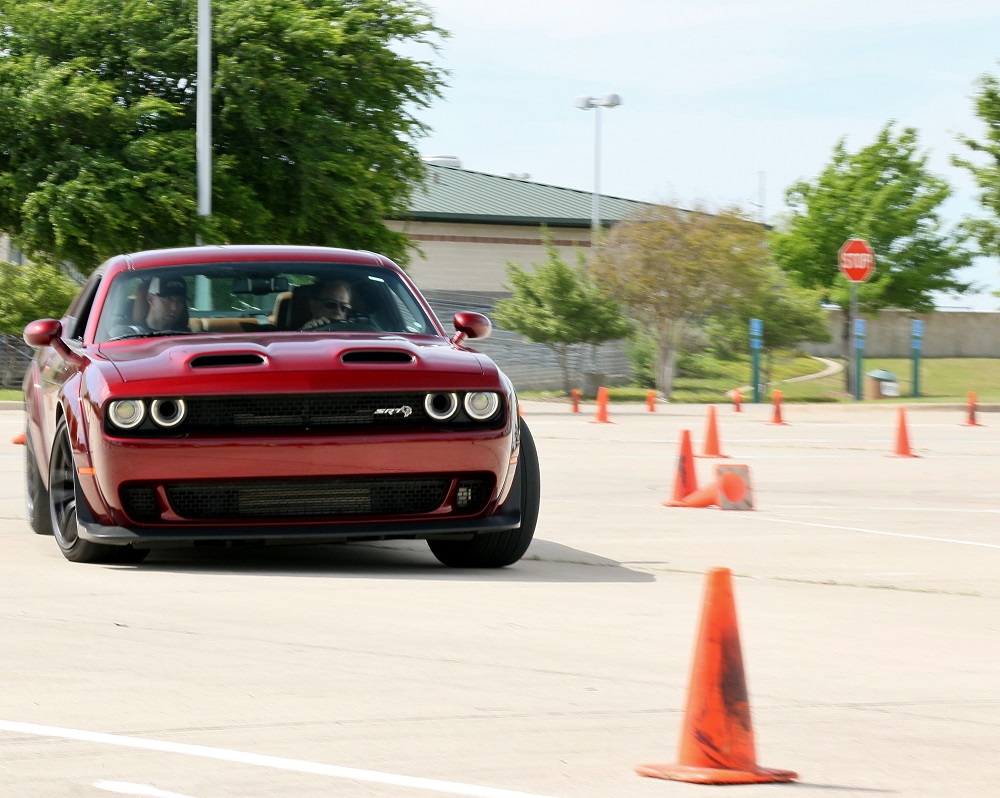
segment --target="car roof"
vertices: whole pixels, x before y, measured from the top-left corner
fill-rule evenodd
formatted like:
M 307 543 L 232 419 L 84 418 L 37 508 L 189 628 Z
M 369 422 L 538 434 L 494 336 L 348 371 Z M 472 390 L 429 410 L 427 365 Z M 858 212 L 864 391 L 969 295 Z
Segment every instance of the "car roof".
M 163 266 L 208 263 L 271 261 L 329 262 L 368 265 L 395 266 L 388 258 L 371 252 L 327 247 L 284 245 L 215 245 L 142 251 L 118 256 L 126 261 L 129 268 L 141 269 Z

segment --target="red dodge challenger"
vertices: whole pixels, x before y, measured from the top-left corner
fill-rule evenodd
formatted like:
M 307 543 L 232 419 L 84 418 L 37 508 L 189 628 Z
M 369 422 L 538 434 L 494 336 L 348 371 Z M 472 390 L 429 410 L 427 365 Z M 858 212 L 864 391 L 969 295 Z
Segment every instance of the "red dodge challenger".
M 25 378 L 27 510 L 34 532 L 53 535 L 65 557 L 76 562 L 138 562 L 154 547 L 228 543 L 297 543 L 424 538 L 442 564 L 460 567 L 502 567 L 520 560 L 532 540 L 540 501 L 540 467 L 531 434 L 519 415 L 512 383 L 489 358 L 466 347 L 465 341 L 490 335 L 490 321 L 479 313 L 457 312 L 450 338 L 416 287 L 395 263 L 378 254 L 330 248 L 279 246 L 222 246 L 157 250 L 113 257 L 95 271 L 62 318 L 33 321 L 23 335 L 36 352 Z

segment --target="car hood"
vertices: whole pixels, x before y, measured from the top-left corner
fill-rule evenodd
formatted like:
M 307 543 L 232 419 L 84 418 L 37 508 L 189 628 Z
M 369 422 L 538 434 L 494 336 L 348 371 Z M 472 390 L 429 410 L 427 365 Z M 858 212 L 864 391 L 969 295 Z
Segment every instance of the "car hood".
M 382 372 L 475 375 L 480 376 L 491 370 L 492 362 L 475 352 L 456 347 L 444 339 L 432 336 L 373 335 L 326 337 L 283 334 L 273 336 L 258 335 L 233 341 L 232 335 L 139 339 L 104 344 L 100 347 L 101 355 L 114 364 L 124 382 L 130 382 L 227 374 L 288 374 L 346 372 Z

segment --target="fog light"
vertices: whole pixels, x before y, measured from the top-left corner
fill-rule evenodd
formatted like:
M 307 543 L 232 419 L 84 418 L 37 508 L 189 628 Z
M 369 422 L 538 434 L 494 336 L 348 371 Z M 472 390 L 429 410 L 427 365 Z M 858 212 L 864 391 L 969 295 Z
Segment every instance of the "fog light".
M 467 414 L 472 418 L 479 421 L 484 421 L 492 417 L 496 412 L 499 406 L 499 398 L 498 394 L 491 392 L 472 392 L 467 394 L 464 399 L 464 407 Z
M 456 493 L 456 506 L 460 508 L 465 508 L 471 503 L 473 496 L 473 491 L 471 487 L 459 487 Z
M 108 416 L 112 424 L 121 429 L 132 429 L 141 424 L 145 416 L 145 406 L 142 400 L 134 399 L 125 399 L 112 401 L 109 407 Z

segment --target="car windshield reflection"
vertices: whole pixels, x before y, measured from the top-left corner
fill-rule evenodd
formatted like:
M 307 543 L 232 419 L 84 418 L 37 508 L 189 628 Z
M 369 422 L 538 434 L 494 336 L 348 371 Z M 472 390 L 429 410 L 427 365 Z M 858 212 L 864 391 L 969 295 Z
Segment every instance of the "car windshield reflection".
M 437 335 L 435 327 L 409 287 L 394 271 L 380 267 L 351 264 L 271 263 L 222 263 L 162 267 L 125 271 L 114 277 L 98 323 L 97 342 L 107 342 L 159 336 L 201 334 L 242 334 L 260 332 L 332 333 L 353 332 Z

